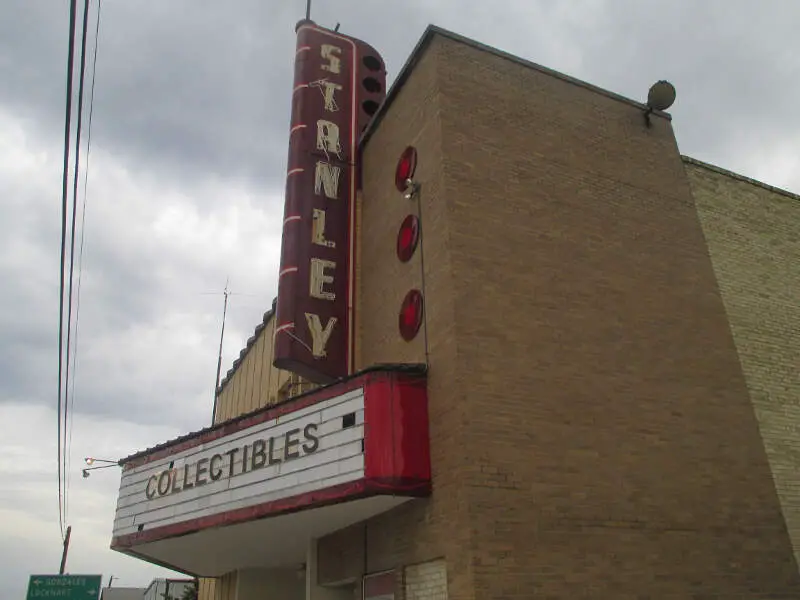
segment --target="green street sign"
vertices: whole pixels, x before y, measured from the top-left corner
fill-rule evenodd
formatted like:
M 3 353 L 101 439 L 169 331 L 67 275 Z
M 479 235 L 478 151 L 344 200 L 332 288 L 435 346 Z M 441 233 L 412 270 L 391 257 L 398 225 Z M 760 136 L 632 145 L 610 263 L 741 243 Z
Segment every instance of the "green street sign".
M 98 600 L 101 587 L 101 575 L 31 575 L 27 593 L 27 600 L 35 600 L 56 598 L 60 600 Z

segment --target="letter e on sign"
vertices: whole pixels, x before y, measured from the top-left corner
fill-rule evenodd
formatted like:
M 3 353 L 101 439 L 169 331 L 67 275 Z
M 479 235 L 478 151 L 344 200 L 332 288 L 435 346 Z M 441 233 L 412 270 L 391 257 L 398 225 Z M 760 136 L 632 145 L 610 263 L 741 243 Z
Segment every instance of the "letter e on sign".
M 334 301 L 336 297 L 335 293 L 324 289 L 325 284 L 329 284 L 333 283 L 334 279 L 333 275 L 326 274 L 326 269 L 334 270 L 337 264 L 332 261 L 316 258 L 311 258 L 310 265 L 310 293 L 311 297 L 325 300 Z

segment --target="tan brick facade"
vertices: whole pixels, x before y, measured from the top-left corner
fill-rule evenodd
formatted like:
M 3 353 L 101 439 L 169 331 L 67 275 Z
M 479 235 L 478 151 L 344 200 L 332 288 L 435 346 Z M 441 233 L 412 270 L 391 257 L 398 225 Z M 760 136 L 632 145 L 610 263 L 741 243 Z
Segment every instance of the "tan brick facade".
M 796 559 L 800 561 L 800 479 L 797 474 L 800 463 L 800 299 L 800 198 L 691 159 L 686 159 L 686 167 L 744 372 L 748 385 L 785 518 L 794 546 Z
M 439 560 L 406 567 L 404 581 L 404 600 L 447 600 L 447 577 L 446 564 L 444 560 Z
M 359 319 L 361 363 L 423 359 L 424 337 L 407 344 L 397 335 L 397 310 L 406 290 L 422 285 L 420 257 L 401 265 L 394 256 L 394 238 L 402 217 L 416 208 L 393 188 L 392 170 L 402 148 L 413 143 L 419 151 L 430 386 L 430 419 L 434 484 L 433 497 L 333 535 L 320 543 L 321 572 L 333 582 L 340 577 L 445 557 L 451 598 L 608 597 L 800 597 L 800 582 L 766 455 L 685 171 L 668 120 L 659 117 L 646 129 L 640 107 L 447 37 L 433 36 L 365 146 Z M 362 548 L 351 559 L 337 548 Z

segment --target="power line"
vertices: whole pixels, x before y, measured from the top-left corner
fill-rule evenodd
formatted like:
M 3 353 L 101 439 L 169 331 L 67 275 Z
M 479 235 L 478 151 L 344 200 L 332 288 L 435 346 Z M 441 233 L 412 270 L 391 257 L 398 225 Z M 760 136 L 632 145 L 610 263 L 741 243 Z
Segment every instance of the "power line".
M 63 424 L 63 449 L 64 479 L 68 477 L 68 472 L 69 434 L 69 418 L 71 398 L 70 391 L 70 360 L 72 325 L 72 314 L 75 255 L 75 237 L 77 214 L 80 155 L 86 58 L 86 46 L 88 34 L 88 22 L 89 0 L 84 0 L 81 41 L 78 93 L 77 122 L 76 128 L 75 145 L 73 192 L 70 239 L 67 323 L 66 358 L 65 372 Z M 64 503 L 64 512 L 66 517 L 67 493 L 65 484 Z
M 64 306 L 66 236 L 67 228 L 69 161 L 69 153 L 71 126 L 73 69 L 74 64 L 75 32 L 77 0 L 71 0 L 70 5 L 66 92 L 65 113 L 65 134 L 62 191 L 62 224 L 61 241 L 59 319 L 58 333 L 59 341 L 57 422 L 58 438 L 57 442 L 58 452 L 58 485 L 59 507 L 59 523 L 62 541 L 64 538 L 62 472 L 61 440 L 62 436 L 62 375 L 64 355 L 63 336 Z
M 88 201 L 88 179 L 91 144 L 94 93 L 95 89 L 97 56 L 99 43 L 99 34 L 102 0 L 98 0 L 95 28 L 88 115 L 86 157 L 84 170 L 83 195 L 78 264 L 78 276 L 76 288 L 75 335 L 72 358 L 72 374 L 70 406 L 68 410 L 72 411 L 74 404 L 76 363 L 77 359 L 82 273 L 82 268 L 85 239 L 86 208 Z M 71 452 L 67 457 L 67 472 L 65 502 L 65 518 L 68 514 L 68 506 L 70 479 Z M 70 420 L 68 446 L 71 451 L 72 433 L 74 420 Z

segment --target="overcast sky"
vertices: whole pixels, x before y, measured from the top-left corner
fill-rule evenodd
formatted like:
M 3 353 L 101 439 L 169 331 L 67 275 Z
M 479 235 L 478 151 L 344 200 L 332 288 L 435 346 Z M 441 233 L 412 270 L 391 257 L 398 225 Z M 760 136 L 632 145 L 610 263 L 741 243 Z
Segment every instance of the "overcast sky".
M 74 528 L 68 571 L 114 575 L 120 586 L 144 586 L 165 571 L 108 550 L 120 473 L 114 468 L 79 477 L 84 455 L 113 459 L 209 424 L 225 281 L 232 291 L 222 370 L 227 370 L 275 295 L 294 47 L 294 24 L 304 13 L 305 1 L 104 0 L 102 10 L 88 188 L 74 403 L 68 521 Z M 364 39 L 383 53 L 392 80 L 429 22 L 641 101 L 654 81 L 665 77 L 678 88 L 672 120 L 682 153 L 800 193 L 800 39 L 796 34 L 800 4 L 783 0 L 763 1 L 523 0 L 316 0 L 312 16 L 320 23 Z M 56 467 L 57 330 L 61 176 L 68 13 L 68 0 L 0 0 L 0 435 L 0 600 L 20 600 L 30 573 L 57 573 L 60 556 Z

